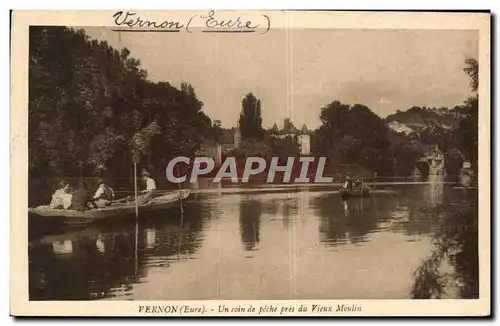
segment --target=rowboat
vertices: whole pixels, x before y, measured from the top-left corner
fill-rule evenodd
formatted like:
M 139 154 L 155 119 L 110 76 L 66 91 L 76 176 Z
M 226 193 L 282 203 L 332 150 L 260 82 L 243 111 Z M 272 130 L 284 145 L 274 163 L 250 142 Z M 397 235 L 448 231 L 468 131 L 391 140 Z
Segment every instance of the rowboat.
M 54 209 L 47 205 L 40 206 L 33 208 L 29 208 L 28 212 L 38 217 L 43 217 L 62 218 L 62 220 L 88 222 L 112 217 L 132 215 L 135 214 L 135 202 L 123 202 L 100 208 L 89 209 L 84 211 L 65 209 Z M 153 198 L 147 202 L 138 206 L 139 213 L 156 211 L 168 209 L 181 201 L 186 199 L 190 194 L 189 190 L 185 189 L 177 191 Z
M 368 187 L 362 187 L 358 189 L 352 189 L 342 188 L 339 190 L 339 194 L 340 194 L 342 198 L 357 197 L 366 197 L 370 196 L 372 192 L 370 188 Z

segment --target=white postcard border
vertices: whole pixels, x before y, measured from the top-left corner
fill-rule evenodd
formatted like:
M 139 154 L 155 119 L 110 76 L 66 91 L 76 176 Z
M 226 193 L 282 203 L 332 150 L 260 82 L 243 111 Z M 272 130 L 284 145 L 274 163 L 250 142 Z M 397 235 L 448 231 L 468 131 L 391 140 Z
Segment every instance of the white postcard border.
M 271 28 L 345 28 L 368 29 L 472 29 L 479 30 L 480 94 L 479 136 L 479 247 L 480 271 L 480 298 L 475 300 L 330 300 L 252 301 L 143 301 L 29 301 L 28 290 L 27 194 L 28 176 L 27 124 L 28 120 L 28 31 L 30 25 L 113 26 L 112 14 L 116 11 L 14 11 L 12 20 L 11 67 L 11 299 L 11 315 L 22 316 L 170 316 L 163 313 L 147 313 L 140 307 L 176 305 L 180 306 L 204 307 L 203 316 L 258 316 L 251 312 L 231 312 L 227 314 L 217 312 L 220 304 L 231 307 L 252 305 L 258 307 L 269 304 L 279 307 L 294 305 L 296 310 L 282 315 L 290 316 L 482 316 L 490 314 L 490 247 L 491 243 L 490 234 L 490 133 L 490 15 L 477 13 L 358 12 L 285 12 L 281 11 L 251 12 L 234 11 L 216 12 L 223 20 L 239 15 L 249 20 L 260 20 L 262 14 L 268 15 L 272 23 Z M 179 11 L 135 11 L 151 20 L 175 19 L 184 22 L 193 15 L 207 12 Z M 314 313 L 310 311 L 313 304 L 333 307 L 333 312 Z M 347 306 L 360 306 L 362 311 L 337 312 L 337 306 L 342 305 Z M 300 305 L 309 306 L 309 312 L 297 312 Z M 281 315 L 277 313 L 268 313 L 264 316 Z M 196 312 L 188 316 L 199 316 Z

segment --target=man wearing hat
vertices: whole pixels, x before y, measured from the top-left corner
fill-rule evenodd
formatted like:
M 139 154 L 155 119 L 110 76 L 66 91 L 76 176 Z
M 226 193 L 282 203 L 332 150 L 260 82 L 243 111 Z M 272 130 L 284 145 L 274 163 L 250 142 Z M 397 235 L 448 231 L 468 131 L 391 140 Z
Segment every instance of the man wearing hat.
M 98 182 L 98 187 L 92 199 L 92 202 L 99 207 L 102 207 L 110 205 L 111 201 L 114 199 L 115 195 L 113 189 L 108 185 L 107 185 L 103 179 L 99 179 Z

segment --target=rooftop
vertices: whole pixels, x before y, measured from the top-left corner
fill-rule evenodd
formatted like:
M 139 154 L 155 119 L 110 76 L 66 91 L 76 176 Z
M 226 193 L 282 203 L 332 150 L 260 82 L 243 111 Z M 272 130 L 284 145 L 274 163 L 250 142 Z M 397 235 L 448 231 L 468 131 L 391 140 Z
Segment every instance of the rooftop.
M 300 130 L 294 126 L 294 125 L 288 117 L 284 121 L 284 125 L 281 131 L 278 127 L 275 123 L 268 131 L 272 134 L 277 135 L 294 135 L 307 134 L 310 132 L 305 124 L 304 123 Z

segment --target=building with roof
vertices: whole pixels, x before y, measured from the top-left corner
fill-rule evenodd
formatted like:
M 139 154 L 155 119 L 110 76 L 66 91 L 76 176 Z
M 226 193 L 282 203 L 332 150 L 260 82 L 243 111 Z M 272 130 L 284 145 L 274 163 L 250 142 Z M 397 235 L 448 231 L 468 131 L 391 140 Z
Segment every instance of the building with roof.
M 290 119 L 286 118 L 284 121 L 283 128 L 280 130 L 275 123 L 268 131 L 271 136 L 281 139 L 292 139 L 296 141 L 301 155 L 310 155 L 311 151 L 311 139 L 310 132 L 305 124 L 304 124 L 300 130 L 296 128 Z

